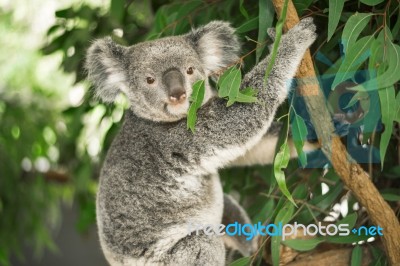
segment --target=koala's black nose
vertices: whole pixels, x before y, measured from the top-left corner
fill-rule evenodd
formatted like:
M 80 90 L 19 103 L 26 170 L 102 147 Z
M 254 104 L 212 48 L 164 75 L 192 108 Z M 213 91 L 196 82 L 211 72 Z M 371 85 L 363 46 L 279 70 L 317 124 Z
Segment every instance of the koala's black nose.
M 175 69 L 170 69 L 163 74 L 163 82 L 167 89 L 168 96 L 170 104 L 178 104 L 183 102 L 186 98 L 186 91 L 184 85 L 184 78 L 182 74 L 179 70 Z
M 176 104 L 181 103 L 186 99 L 186 92 L 181 90 L 169 95 L 169 99 L 172 104 Z

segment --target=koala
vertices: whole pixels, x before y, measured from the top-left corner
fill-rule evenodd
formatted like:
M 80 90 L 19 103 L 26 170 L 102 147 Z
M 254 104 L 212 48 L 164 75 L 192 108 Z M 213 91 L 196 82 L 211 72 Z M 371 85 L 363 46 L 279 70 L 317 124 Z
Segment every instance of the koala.
M 163 38 L 126 47 L 117 44 L 109 38 L 94 41 L 87 53 L 86 64 L 89 79 L 95 87 L 95 94 L 106 102 L 112 102 L 119 93 L 125 94 L 130 103 L 130 108 L 126 111 L 122 128 L 110 147 L 101 170 L 96 206 L 99 237 L 104 254 L 111 265 L 225 265 L 226 249 L 238 249 L 244 255 L 249 255 L 257 249 L 256 241 L 246 241 L 212 235 L 188 233 L 188 223 L 213 224 L 236 221 L 245 223 L 250 221 L 242 207 L 231 197 L 223 194 L 218 174 L 219 169 L 227 166 L 270 162 L 274 159 L 270 151 L 263 162 L 262 151 L 272 150 L 276 142 L 276 127 L 273 121 L 276 110 L 288 95 L 289 85 L 306 50 L 316 39 L 315 26 L 311 18 L 306 18 L 282 36 L 276 59 L 267 83 L 264 82 L 265 71 L 269 61 L 269 56 L 259 62 L 243 79 L 241 88 L 251 87 L 259 90 L 258 97 L 261 104 L 235 104 L 226 108 L 226 101 L 216 97 L 207 77 L 239 62 L 240 45 L 234 29 L 227 22 L 213 21 L 184 35 Z M 195 134 L 187 130 L 186 119 L 192 87 L 197 80 L 205 80 L 206 91 L 203 103 L 199 110 Z

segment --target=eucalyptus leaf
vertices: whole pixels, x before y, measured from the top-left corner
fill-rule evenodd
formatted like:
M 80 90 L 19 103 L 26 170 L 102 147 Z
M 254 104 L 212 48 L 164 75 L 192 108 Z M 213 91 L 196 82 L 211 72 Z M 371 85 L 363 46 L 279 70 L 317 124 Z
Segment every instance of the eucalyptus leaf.
M 294 5 L 299 16 L 301 16 L 305 10 L 307 10 L 309 6 L 310 6 L 313 1 L 314 0 L 294 0 L 292 1 Z
M 110 10 L 110 14 L 118 23 L 122 23 L 123 22 L 124 14 L 125 13 L 124 10 L 125 0 L 111 0 Z
M 259 20 L 258 33 L 258 37 L 257 41 L 258 45 L 256 52 L 256 63 L 258 63 L 263 51 L 264 51 L 265 45 L 262 45 L 265 43 L 267 34 L 267 29 L 271 27 L 272 27 L 273 20 L 274 16 L 274 7 L 271 0 L 259 0 Z
M 265 202 L 265 199 L 263 205 L 263 206 L 259 212 L 255 215 L 253 219 L 252 219 L 254 223 L 258 223 L 259 222 L 264 223 L 272 214 L 273 208 L 274 210 L 275 203 L 274 199 L 270 199 Z
M 258 101 L 257 97 L 248 95 L 243 93 L 240 90 L 239 92 L 235 99 L 234 100 L 235 102 L 248 103 L 254 103 L 258 102 Z
M 343 52 L 346 53 L 354 44 L 357 40 L 360 34 L 368 23 L 373 15 L 372 13 L 356 13 L 350 17 L 346 23 L 344 29 L 343 28 L 342 38 Z
M 375 36 L 371 35 L 362 38 L 355 43 L 349 50 L 346 54 L 342 64 L 341 65 L 338 70 L 334 80 L 332 84 L 332 90 L 334 90 L 338 84 L 354 76 L 355 72 L 365 60 L 369 57 L 370 53 L 370 46 Z
M 400 122 L 400 93 L 397 93 L 396 100 L 394 115 L 394 120 L 398 122 L 399 124 Z
M 258 16 L 253 18 L 252 18 L 248 20 L 241 25 L 236 29 L 236 32 L 240 34 L 248 32 L 254 30 L 258 28 L 258 20 L 259 20 Z
M 237 260 L 236 260 L 229 265 L 230 266 L 245 266 L 249 265 L 251 261 L 251 257 L 245 257 L 241 258 Z
M 395 93 L 394 86 L 391 86 L 378 91 L 380 101 L 381 109 L 381 119 L 385 126 L 385 129 L 381 136 L 379 149 L 380 153 L 381 167 L 383 170 L 383 166 L 387 148 L 393 131 L 393 123 L 395 112 L 393 112 L 393 108 L 396 104 Z
M 350 233 L 349 235 L 344 236 L 336 235 L 332 236 L 328 236 L 326 237 L 326 241 L 330 243 L 341 244 L 350 244 L 355 243 L 361 241 L 365 241 L 371 237 L 370 235 L 358 235 Z
M 329 3 L 328 25 L 328 34 L 327 41 L 329 41 L 334 33 L 336 29 L 340 19 L 344 4 L 344 0 L 330 0 Z
M 394 84 L 400 80 L 400 46 L 391 42 L 387 47 L 387 55 L 388 65 L 384 73 L 380 74 L 375 78 L 369 80 L 357 86 L 350 88 L 353 90 L 364 90 L 364 89 L 368 91 L 388 87 Z
M 302 117 L 296 114 L 294 114 L 294 118 L 292 122 L 292 128 L 293 142 L 295 146 L 300 162 L 303 167 L 307 164 L 307 157 L 304 151 L 303 152 L 304 141 L 306 140 L 307 134 L 307 128 L 305 123 Z
M 296 206 L 297 206 L 288 190 L 286 185 L 285 174 L 282 169 L 286 169 L 289 162 L 290 156 L 290 152 L 288 144 L 286 140 L 282 145 L 274 160 L 274 172 L 275 178 L 280 189 L 285 196 Z
M 58 10 L 55 12 L 55 16 L 61 18 L 68 18 L 70 19 L 74 17 L 75 15 L 75 13 L 72 7 L 71 8 L 61 9 L 63 10 Z
M 386 200 L 389 201 L 400 202 L 400 197 L 399 193 L 395 194 L 396 193 L 381 193 L 382 197 Z
M 397 19 L 397 20 L 391 31 L 391 32 L 393 36 L 397 36 L 397 40 L 399 39 L 400 27 L 400 19 Z M 400 7 L 398 10 L 398 15 L 396 16 L 400 17 Z
M 191 103 L 188 111 L 187 122 L 187 128 L 191 130 L 194 134 L 195 130 L 195 126 L 197 118 L 197 111 L 201 106 L 204 99 L 205 91 L 205 81 L 203 80 L 198 80 L 200 81 L 196 81 L 193 85 L 193 90 L 192 94 L 190 98 Z
M 187 21 L 187 19 L 185 19 L 189 14 L 193 12 L 203 4 L 205 2 L 198 0 L 191 0 L 193 1 L 188 1 L 186 2 L 180 7 L 178 12 L 177 13 L 176 18 L 177 20 L 181 20 L 181 22 L 177 24 L 175 28 L 175 32 L 178 34 L 180 34 L 184 33 L 185 27 L 188 23 L 182 23 Z
M 240 0 L 239 8 L 240 12 L 246 19 L 247 21 L 249 18 L 249 17 L 248 13 L 243 4 L 244 4 L 244 0 Z
M 274 224 L 277 225 L 280 223 L 284 224 L 283 225 L 288 223 L 291 219 L 293 215 L 294 211 L 294 205 L 290 202 L 286 202 L 284 206 L 280 209 L 274 221 Z M 280 249 L 281 240 L 281 236 L 277 235 L 279 236 L 272 236 L 271 241 L 271 253 L 273 265 L 279 265 Z
M 337 182 L 333 187 L 330 187 L 330 190 L 325 194 L 316 196 L 309 201 L 308 204 L 310 204 L 322 210 L 326 210 L 330 207 L 332 206 L 332 205 L 338 197 L 343 191 L 343 185 L 341 182 Z M 297 215 L 297 220 L 300 222 L 304 224 L 310 223 L 313 219 L 313 217 L 317 216 L 317 215 L 321 214 L 321 212 L 313 209 L 312 210 L 305 208 Z
M 352 251 L 351 260 L 351 266 L 360 266 L 362 261 L 362 249 L 360 245 L 356 245 L 353 249 Z
M 346 109 L 352 106 L 358 102 L 359 101 L 363 101 L 361 100 L 367 99 L 369 98 L 369 94 L 367 92 L 361 91 L 359 91 L 355 93 L 348 103 L 344 108 L 345 109 Z
M 335 225 L 346 224 L 349 226 L 349 229 L 355 228 L 354 227 L 357 221 L 358 216 L 355 212 L 348 215 L 339 221 L 335 223 L 337 224 Z
M 361 3 L 362 1 L 362 3 L 370 6 L 374 6 L 379 4 L 385 1 L 383 0 L 360 0 Z
M 218 81 L 218 96 L 222 98 L 227 97 L 231 98 L 232 99 L 236 98 L 237 94 L 238 94 L 241 83 L 242 78 L 241 77 L 241 73 L 239 69 L 235 67 L 232 67 L 225 71 Z
M 252 103 L 257 102 L 257 97 L 255 97 L 257 91 L 249 87 L 245 89 L 240 91 L 241 82 L 242 80 L 241 72 L 237 67 L 232 67 L 225 71 L 218 81 L 218 96 L 222 98 L 228 98 L 227 108 L 236 102 L 248 103 Z
M 324 239 L 319 238 L 316 238 L 312 239 L 289 239 L 281 242 L 285 245 L 295 250 L 302 251 L 309 251 L 313 249 L 319 244 L 325 241 L 324 240 Z
M 287 10 L 288 6 L 288 0 L 285 0 L 284 3 L 282 10 L 275 29 L 276 33 L 275 38 L 270 56 L 270 60 L 267 66 L 264 77 L 264 83 L 267 84 L 268 79 L 269 75 L 272 70 L 278 52 L 278 48 L 282 34 L 284 23 L 286 19 Z

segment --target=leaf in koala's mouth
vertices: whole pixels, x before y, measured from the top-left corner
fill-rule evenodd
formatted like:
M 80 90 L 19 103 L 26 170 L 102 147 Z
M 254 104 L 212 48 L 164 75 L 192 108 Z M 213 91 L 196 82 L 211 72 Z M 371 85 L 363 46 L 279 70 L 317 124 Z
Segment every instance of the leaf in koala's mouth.
M 204 99 L 205 91 L 205 81 L 203 80 L 199 80 L 194 83 L 193 87 L 193 91 L 190 97 L 190 101 L 191 103 L 188 111 L 187 122 L 187 128 L 191 130 L 194 134 L 195 129 L 195 125 L 197 120 L 197 111 L 201 106 Z

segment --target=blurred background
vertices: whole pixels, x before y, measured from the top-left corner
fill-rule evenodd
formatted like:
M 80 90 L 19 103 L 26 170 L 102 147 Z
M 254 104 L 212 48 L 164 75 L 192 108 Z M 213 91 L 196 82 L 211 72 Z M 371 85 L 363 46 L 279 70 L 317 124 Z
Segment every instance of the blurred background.
M 276 24 L 274 9 L 270 0 L 250 1 L 196 0 L 184 1 L 110 0 L 36 0 L 0 0 L 0 265 L 106 265 L 98 243 L 95 221 L 95 199 L 99 171 L 106 152 L 118 129 L 128 104 L 124 96 L 119 96 L 113 105 L 105 105 L 93 98 L 90 85 L 85 80 L 83 65 L 86 49 L 95 38 L 110 36 L 120 44 L 129 45 L 166 36 L 182 34 L 194 27 L 216 19 L 229 21 L 236 28 L 243 44 L 243 70 L 246 71 L 268 52 L 267 45 L 273 43 L 266 37 L 266 29 Z M 314 16 L 320 36 L 311 49 L 322 87 L 328 99 L 344 98 L 331 108 L 338 130 L 352 155 L 356 157 L 371 177 L 384 197 L 391 205 L 398 216 L 400 211 L 400 143 L 399 124 L 400 120 L 399 69 L 386 61 L 391 56 L 400 60 L 392 50 L 384 47 L 399 47 L 399 2 L 378 0 L 348 1 L 317 1 L 293 1 L 301 17 Z M 350 215 L 355 218 L 353 225 L 370 225 L 368 216 L 332 169 L 323 155 L 319 152 L 308 156 L 307 168 L 296 160 L 291 161 L 285 171 L 287 186 L 299 205 L 295 212 L 291 211 L 291 220 L 305 224 L 321 220 L 336 222 Z M 273 222 L 281 211 L 288 212 L 286 199 L 280 191 L 274 178 L 274 168 L 269 166 L 221 170 L 225 192 L 235 194 L 246 207 L 253 221 Z M 376 43 L 375 54 L 368 53 L 348 68 L 344 80 L 361 83 L 370 78 L 372 68 L 379 64 L 382 68 L 378 75 L 389 72 L 390 79 L 384 94 L 376 88 L 354 98 L 355 93 L 341 89 L 339 95 L 332 96 L 331 88 L 336 73 L 343 72 L 340 66 L 356 49 L 344 51 L 341 37 L 346 24 L 356 12 L 372 14 L 358 35 Z M 307 127 L 307 139 L 317 139 L 300 97 L 294 96 L 292 108 L 288 103 L 281 107 L 277 116 L 284 122 L 291 117 L 296 116 L 290 123 L 301 120 Z M 365 238 L 356 239 L 370 248 L 371 260 L 385 264 L 385 256 L 378 241 L 367 243 Z M 259 253 L 254 264 L 271 263 L 271 248 L 265 244 L 265 250 Z M 381 110 L 381 106 L 390 106 L 391 112 Z M 361 96 L 369 98 L 365 106 Z

